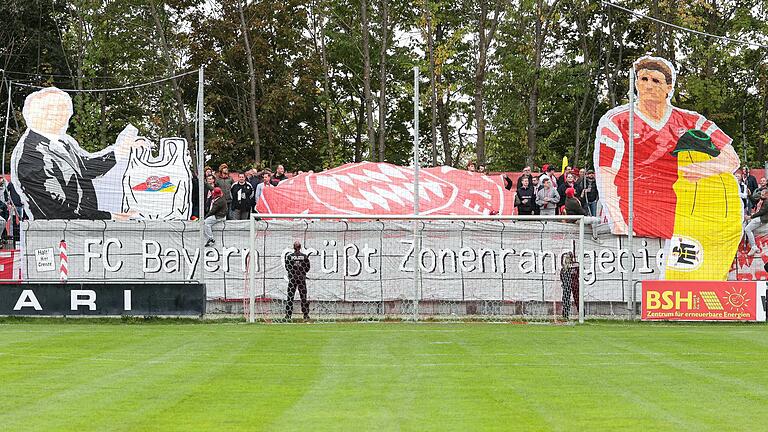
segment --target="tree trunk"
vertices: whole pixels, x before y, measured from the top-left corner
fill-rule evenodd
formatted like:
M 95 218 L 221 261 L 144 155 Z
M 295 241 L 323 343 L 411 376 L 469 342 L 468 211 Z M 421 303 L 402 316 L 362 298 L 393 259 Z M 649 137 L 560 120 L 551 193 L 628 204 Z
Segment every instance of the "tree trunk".
M 665 58 L 670 61 L 673 65 L 676 63 L 675 44 L 676 37 L 667 37 L 666 39 L 667 45 Z M 679 12 L 678 11 L 678 0 L 670 0 L 668 7 L 668 12 L 667 17 L 668 22 L 674 22 L 675 18 Z
M 106 112 L 107 110 L 106 92 L 99 92 L 100 116 L 100 123 L 101 123 L 99 128 L 100 132 L 100 140 L 101 148 L 105 148 L 107 145 L 107 124 L 108 124 Z
M 85 28 L 85 23 L 80 8 L 75 7 L 74 9 L 77 16 L 78 27 L 77 30 L 77 35 L 78 45 L 76 63 L 76 88 L 79 90 L 83 90 L 83 70 L 85 46 L 84 38 Z
M 587 23 L 583 21 L 580 16 L 577 22 L 577 27 L 581 36 L 581 43 L 584 65 L 587 65 L 590 71 L 587 76 L 589 80 L 589 84 L 582 98 L 577 112 L 575 124 L 575 143 L 572 166 L 577 166 L 580 160 L 582 140 L 581 134 L 582 118 L 585 112 L 591 92 L 592 84 L 594 78 L 592 73 L 593 69 L 590 63 L 591 55 L 587 32 Z
M 435 63 L 434 46 L 433 31 L 432 12 L 430 4 L 427 0 L 426 4 L 427 12 L 427 44 L 429 60 L 430 92 L 430 103 L 431 111 L 430 122 L 431 138 L 432 166 L 438 166 L 437 155 L 437 93 L 436 80 Z
M 663 41 L 662 24 L 654 21 L 654 30 L 655 36 L 654 40 L 655 44 L 655 51 L 654 55 L 658 56 L 662 56 L 663 54 L 664 45 Z M 653 0 L 651 6 L 651 16 L 656 19 L 660 19 L 659 0 Z
M 376 150 L 375 133 L 373 121 L 373 113 L 371 87 L 371 70 L 370 57 L 369 34 L 369 29 L 367 0 L 361 0 L 361 22 L 362 44 L 364 67 L 363 73 L 364 91 L 364 100 L 366 115 L 367 134 L 369 150 L 369 156 L 370 160 L 375 160 L 376 156 Z
M 488 5 L 487 0 L 480 0 L 480 14 L 478 18 L 478 53 L 477 66 L 474 77 L 475 90 L 473 95 L 474 109 L 477 136 L 476 141 L 476 147 L 477 165 L 486 165 L 485 144 L 484 94 L 484 82 L 486 73 L 487 59 L 487 52 L 493 40 L 504 0 L 497 0 L 495 4 L 494 16 L 489 20 L 488 15 Z
M 527 138 L 528 154 L 526 158 L 526 165 L 533 166 L 537 151 L 538 111 L 539 87 L 539 77 L 541 69 L 542 53 L 544 38 L 543 22 L 542 0 L 537 0 L 537 14 L 535 22 L 534 35 L 534 59 L 532 81 L 530 84 L 530 91 L 528 101 L 528 123 Z
M 388 0 L 381 0 L 381 11 L 382 15 L 381 32 L 381 44 L 380 53 L 379 76 L 380 85 L 379 94 L 379 105 L 378 109 L 379 113 L 378 154 L 378 159 L 380 163 L 386 160 L 385 156 L 386 144 L 386 121 L 387 105 L 386 98 L 387 82 L 386 53 L 388 45 L 389 33 L 389 7 Z
M 474 85 L 475 87 L 473 97 L 474 113 L 476 128 L 476 165 L 485 165 L 485 135 L 484 102 L 484 96 L 483 87 L 485 75 L 487 58 L 486 44 L 487 36 L 486 32 L 487 16 L 487 4 L 485 0 L 481 0 L 480 5 L 480 13 L 478 21 L 478 35 L 479 39 L 477 64 L 474 76 Z
M 254 143 L 254 156 L 255 164 L 258 165 L 261 163 L 261 156 L 260 141 L 258 121 L 258 116 L 256 108 L 256 93 L 257 79 L 252 54 L 249 35 L 243 12 L 243 6 L 241 1 L 237 0 L 241 31 L 245 46 L 249 73 L 249 117 Z
M 171 83 L 179 117 L 182 124 L 184 133 L 194 166 L 196 165 L 196 151 L 197 147 L 194 141 L 190 125 L 188 121 L 181 91 L 176 78 L 172 78 Z M 149 3 L 151 15 L 152 14 L 160 46 L 166 61 L 167 71 L 168 75 L 172 76 L 176 75 L 176 69 L 173 63 L 173 59 L 170 48 L 168 44 L 155 0 L 151 0 Z
M 331 116 L 331 100 L 332 96 L 330 92 L 330 86 L 329 82 L 330 78 L 330 70 L 327 58 L 325 39 L 325 24 L 323 27 L 323 33 L 321 37 L 321 56 L 324 73 L 324 80 L 323 84 L 324 88 L 324 93 L 326 97 L 325 106 L 325 120 L 327 137 L 328 157 L 333 165 L 335 157 L 333 139 L 333 128 Z
M 609 108 L 613 108 L 615 105 L 615 94 L 613 77 L 613 73 L 610 67 L 614 45 L 614 28 L 612 12 L 612 8 L 609 7 L 607 11 L 607 19 L 608 35 L 607 48 L 603 48 L 605 53 L 604 70 L 604 74 L 606 82 L 609 102 Z
M 363 152 L 362 132 L 365 122 L 365 101 L 361 98 L 359 110 L 355 115 L 356 121 L 355 139 L 354 154 L 354 162 L 362 162 L 363 158 L 362 156 Z
M 319 9 L 313 1 L 313 26 L 316 50 L 319 50 L 323 72 L 323 90 L 325 98 L 324 103 L 326 135 L 326 148 L 329 161 L 335 167 L 335 154 L 333 144 L 333 129 L 331 115 L 331 104 L 332 96 L 330 92 L 330 69 L 326 52 L 326 30 L 328 22 L 324 11 L 320 5 Z M 318 17 L 320 18 L 319 31 L 318 30 Z M 317 42 L 319 32 L 319 45 Z
M 453 166 L 454 162 L 453 157 L 453 152 L 451 144 L 448 123 L 448 107 L 450 102 L 449 98 L 449 94 L 446 93 L 446 100 L 444 103 L 441 95 L 437 100 L 437 108 L 440 125 L 440 134 L 443 145 L 444 157 L 443 165 Z
M 759 138 L 757 141 L 757 161 L 762 164 L 765 163 L 765 159 L 766 151 L 765 153 L 766 141 L 766 114 L 768 111 L 768 80 L 766 78 L 764 69 L 761 66 L 762 84 L 762 108 L 759 121 Z
M 448 126 L 448 106 L 450 102 L 450 93 L 443 88 L 442 74 L 441 69 L 436 71 L 436 83 L 439 90 L 439 94 L 436 100 L 437 111 L 439 119 L 441 139 L 443 145 L 444 159 L 443 163 L 448 166 L 452 166 L 453 162 L 452 151 Z M 443 28 L 441 25 L 437 25 L 435 32 L 435 38 L 438 43 L 442 42 L 443 38 Z M 445 92 L 446 97 L 446 101 L 443 103 L 443 92 Z

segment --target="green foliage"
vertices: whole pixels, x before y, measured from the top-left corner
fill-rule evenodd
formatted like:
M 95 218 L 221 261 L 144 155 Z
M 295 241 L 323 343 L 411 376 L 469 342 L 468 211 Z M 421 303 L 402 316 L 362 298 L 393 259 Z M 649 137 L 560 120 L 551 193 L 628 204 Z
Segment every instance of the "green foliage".
M 363 57 L 361 47 L 360 0 L 220 0 L 208 1 L 80 0 L 48 3 L 11 0 L 0 3 L 4 26 L 0 27 L 0 66 L 14 82 L 86 89 L 123 86 L 168 75 L 171 65 L 177 72 L 205 68 L 205 146 L 213 165 L 226 161 L 235 170 L 283 164 L 290 170 L 317 170 L 369 158 L 363 92 Z M 668 57 L 680 71 L 674 104 L 706 114 L 733 138 L 739 154 L 760 165 L 767 156 L 768 60 L 761 50 L 665 28 L 595 2 L 583 0 L 548 1 L 540 14 L 535 0 L 507 3 L 488 51 L 487 72 L 483 83 L 488 167 L 492 170 L 518 170 L 530 160 L 537 164 L 559 160 L 565 154 L 581 165 L 590 163 L 597 120 L 609 109 L 626 101 L 628 68 L 638 56 L 648 53 Z M 446 113 L 437 115 L 439 160 L 445 161 L 443 138 L 454 166 L 464 166 L 473 155 L 476 136 L 473 102 L 476 80 L 479 3 L 438 0 L 389 0 L 388 38 L 383 39 L 383 0 L 369 0 L 371 67 L 375 129 L 378 135 L 379 49 L 386 43 L 386 100 L 384 125 L 387 161 L 404 165 L 411 162 L 413 97 L 412 67 L 421 67 L 421 135 L 424 163 L 431 163 L 431 81 L 435 84 Z M 184 130 L 170 82 L 130 91 L 80 94 L 75 99 L 75 113 L 70 130 L 87 149 L 95 150 L 111 143 L 128 122 L 150 136 L 183 136 Z M 748 40 L 761 40 L 768 31 L 768 16 L 757 0 L 695 1 L 661 0 L 651 3 L 633 0 L 621 4 L 696 30 Z M 242 4 L 258 83 L 255 100 L 262 159 L 255 161 L 253 135 L 249 118 L 249 72 L 237 6 Z M 197 84 L 195 75 L 178 80 L 188 122 L 195 118 Z M 24 126 L 19 110 L 29 89 L 15 87 L 10 139 L 12 144 Z M 432 21 L 436 77 L 429 77 L 426 43 L 428 12 Z M 529 106 L 535 90 L 536 154 L 530 154 L 528 134 L 532 120 Z M 172 58 L 165 56 L 152 13 L 154 4 Z M 544 30 L 543 44 L 536 44 L 534 29 L 538 21 Z M 7 93 L 3 85 L 0 102 L 5 107 Z M 320 49 L 325 44 L 326 70 Z M 535 68 L 537 54 L 541 56 L 541 68 Z M 0 108 L 0 122 L 4 123 L 5 110 Z M 330 118 L 330 132 L 326 126 L 326 110 Z M 497 3 L 488 0 L 489 11 Z

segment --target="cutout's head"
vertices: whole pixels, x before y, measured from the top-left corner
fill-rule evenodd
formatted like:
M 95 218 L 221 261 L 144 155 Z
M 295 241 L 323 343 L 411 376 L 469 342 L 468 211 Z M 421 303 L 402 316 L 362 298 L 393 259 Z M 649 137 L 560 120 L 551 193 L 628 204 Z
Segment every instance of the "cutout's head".
M 71 98 L 67 93 L 54 87 L 50 87 L 35 92 L 26 97 L 22 113 L 28 127 L 34 131 L 43 133 L 61 135 L 66 133 L 70 119 L 73 113 L 73 106 Z
M 293 244 L 293 248 L 296 252 L 300 251 L 301 247 L 301 242 L 297 240 Z
M 648 56 L 643 56 L 634 63 L 633 68 L 636 75 L 635 82 L 635 87 L 637 91 L 638 97 L 641 101 L 647 101 L 659 103 L 669 102 L 673 95 L 676 76 L 676 72 L 672 64 L 663 58 Z

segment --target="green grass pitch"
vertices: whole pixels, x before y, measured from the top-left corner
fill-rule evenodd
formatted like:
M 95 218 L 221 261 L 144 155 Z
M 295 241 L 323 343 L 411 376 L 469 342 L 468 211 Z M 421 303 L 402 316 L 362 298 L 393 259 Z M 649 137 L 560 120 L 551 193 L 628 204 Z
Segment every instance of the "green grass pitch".
M 248 430 L 297 431 L 596 431 L 681 431 L 768 430 L 768 328 L 764 325 L 697 325 L 600 323 L 575 326 L 459 323 L 454 324 L 362 323 L 252 325 L 229 323 L 191 324 L 149 323 L 139 324 L 10 320 L 0 324 L 0 430 L 7 431 L 170 431 L 244 431 Z

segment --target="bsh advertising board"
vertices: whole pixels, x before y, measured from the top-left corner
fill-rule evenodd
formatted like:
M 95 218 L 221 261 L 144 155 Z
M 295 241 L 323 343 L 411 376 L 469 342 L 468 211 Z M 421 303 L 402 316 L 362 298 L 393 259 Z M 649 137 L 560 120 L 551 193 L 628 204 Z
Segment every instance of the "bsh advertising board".
M 768 281 L 728 281 L 724 282 L 714 281 L 642 281 L 642 320 L 715 321 L 766 321 L 766 292 Z

